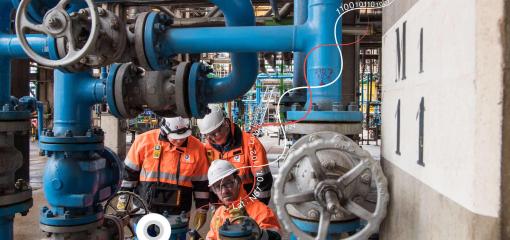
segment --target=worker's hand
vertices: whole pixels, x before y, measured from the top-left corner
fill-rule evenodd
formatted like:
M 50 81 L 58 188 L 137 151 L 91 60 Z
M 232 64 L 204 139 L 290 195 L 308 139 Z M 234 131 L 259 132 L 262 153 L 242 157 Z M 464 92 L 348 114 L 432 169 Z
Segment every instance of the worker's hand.
M 117 202 L 117 208 L 119 211 L 123 211 L 126 210 L 127 200 L 127 196 L 125 195 L 120 195 Z
M 200 209 L 199 211 L 198 209 L 194 217 L 192 226 L 193 226 L 195 230 L 199 230 L 205 223 L 207 216 L 207 211 Z

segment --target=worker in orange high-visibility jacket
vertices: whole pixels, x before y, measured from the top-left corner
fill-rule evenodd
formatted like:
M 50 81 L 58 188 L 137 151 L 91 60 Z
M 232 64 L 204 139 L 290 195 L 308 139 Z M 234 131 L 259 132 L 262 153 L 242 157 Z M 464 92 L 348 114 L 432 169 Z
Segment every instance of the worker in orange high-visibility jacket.
M 252 195 L 260 200 L 267 205 L 270 199 L 271 191 L 273 180 L 269 167 L 265 149 L 259 140 L 253 135 L 243 131 L 236 125 L 230 122 L 230 119 L 226 118 L 221 108 L 213 106 L 210 113 L 206 115 L 203 119 L 198 119 L 197 124 L 200 130 L 201 134 L 205 135 L 207 141 L 206 145 L 207 157 L 211 162 L 214 159 L 224 159 L 230 162 L 238 169 L 245 190 L 249 193 L 253 190 Z
M 241 179 L 238 174 L 239 170 L 234 167 L 229 161 L 223 160 L 214 160 L 211 165 L 208 172 L 209 185 L 211 189 L 217 196 L 221 202 L 221 206 L 216 209 L 210 224 L 210 229 L 206 237 L 207 240 L 218 240 L 222 239 L 219 230 L 226 220 L 230 222 L 239 217 L 248 217 L 254 220 L 261 230 L 261 235 L 258 239 L 264 239 L 277 240 L 281 239 L 280 230 L 280 226 L 276 217 L 272 210 L 266 205 L 255 198 L 248 196 L 246 192 L 241 185 Z
M 209 191 L 207 177 L 207 172 L 209 165 L 203 144 L 196 138 L 191 135 L 189 119 L 177 117 L 175 118 L 163 118 L 160 129 L 151 130 L 138 136 L 132 145 L 125 160 L 125 169 L 121 189 L 125 191 L 134 191 L 147 201 L 150 212 L 161 213 L 166 212 L 171 215 L 177 215 L 182 212 L 189 213 L 191 209 L 193 192 L 197 212 L 194 219 L 194 226 L 197 230 L 205 223 L 209 200 Z M 117 207 L 122 209 L 122 201 Z

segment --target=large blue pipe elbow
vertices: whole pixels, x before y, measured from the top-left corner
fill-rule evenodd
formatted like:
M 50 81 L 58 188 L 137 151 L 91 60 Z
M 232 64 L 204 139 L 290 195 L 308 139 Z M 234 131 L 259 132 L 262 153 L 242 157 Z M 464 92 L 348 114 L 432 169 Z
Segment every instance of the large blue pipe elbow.
M 210 79 L 205 83 L 205 99 L 206 103 L 225 102 L 230 101 L 243 94 L 250 89 L 256 79 L 258 71 L 258 55 L 255 53 L 231 53 L 232 71 L 228 76 L 222 78 Z M 253 11 L 253 7 L 250 0 L 211 0 L 211 2 L 217 5 L 223 12 L 227 26 L 255 26 L 255 16 Z
M 206 103 L 217 103 L 230 101 L 242 95 L 252 87 L 258 72 L 258 62 L 256 53 L 240 53 L 236 54 L 232 54 L 231 61 L 232 59 L 232 72 L 227 76 L 223 78 L 209 79 L 211 80 L 206 81 L 205 90 L 205 99 Z

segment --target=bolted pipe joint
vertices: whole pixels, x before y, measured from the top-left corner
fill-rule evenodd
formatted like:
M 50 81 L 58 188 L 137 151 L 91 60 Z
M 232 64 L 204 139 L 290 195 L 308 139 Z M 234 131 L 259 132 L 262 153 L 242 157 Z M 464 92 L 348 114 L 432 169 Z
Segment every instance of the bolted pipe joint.
M 146 12 L 138 15 L 133 30 L 133 34 L 134 44 L 133 48 L 136 54 L 135 60 L 138 65 L 146 69 L 157 71 L 168 69 L 170 69 L 172 65 L 171 57 L 174 57 L 160 50 L 162 49 L 161 42 L 165 32 L 169 30 L 173 20 L 170 16 L 162 12 Z
M 113 114 L 119 118 L 133 118 L 144 111 L 145 108 L 149 108 L 157 114 L 163 116 L 171 117 L 176 116 L 175 81 L 171 79 L 171 71 L 145 71 L 131 63 L 124 64 L 116 64 L 112 66 L 110 73 L 107 79 L 107 102 Z
M 182 116 L 189 117 L 194 116 L 192 117 L 202 118 L 210 111 L 207 107 L 208 101 L 206 96 L 207 82 L 210 81 L 214 81 L 214 79 L 208 77 L 208 73 L 212 73 L 212 70 L 202 63 L 197 62 L 192 64 L 187 62 L 186 63 L 182 63 L 178 66 L 176 76 L 176 87 L 177 113 Z

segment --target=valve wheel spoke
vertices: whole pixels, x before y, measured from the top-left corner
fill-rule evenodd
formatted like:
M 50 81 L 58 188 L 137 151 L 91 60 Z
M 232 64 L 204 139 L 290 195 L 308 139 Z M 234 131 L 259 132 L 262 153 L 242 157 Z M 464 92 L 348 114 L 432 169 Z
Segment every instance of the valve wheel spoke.
M 284 199 L 284 203 L 287 204 L 301 203 L 306 202 L 315 201 L 315 196 L 313 191 L 309 191 L 307 192 L 294 194 L 285 196 Z
M 321 163 L 316 154 L 318 154 L 314 151 L 309 150 L 306 154 L 313 169 L 315 173 L 318 180 L 320 181 L 325 179 L 326 177 L 326 175 L 322 167 Z
M 370 162 L 366 160 L 362 160 L 360 163 L 343 175 L 336 181 L 344 186 L 347 186 L 351 184 L 354 180 L 360 176 L 365 170 L 370 169 Z
M 324 208 L 323 207 L 321 211 L 320 218 L 319 227 L 317 237 L 314 239 L 319 240 L 327 239 L 328 232 L 331 219 L 331 214 Z
M 347 210 L 360 218 L 368 221 L 372 219 L 372 216 L 373 214 L 361 206 L 357 203 L 351 200 L 348 200 L 344 206 L 345 210 L 346 208 Z

